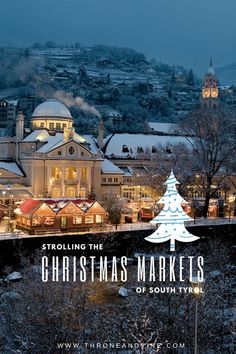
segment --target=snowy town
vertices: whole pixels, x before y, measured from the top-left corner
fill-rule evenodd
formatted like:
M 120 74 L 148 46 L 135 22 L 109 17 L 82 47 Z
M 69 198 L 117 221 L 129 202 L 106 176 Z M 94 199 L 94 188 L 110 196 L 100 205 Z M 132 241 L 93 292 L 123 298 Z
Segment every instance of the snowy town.
M 56 91 L 58 98 L 50 98 L 37 105 L 28 118 L 29 108 L 26 112 L 18 110 L 21 105 L 16 98 L 11 100 L 4 97 L 1 101 L 1 123 L 6 128 L 1 128 L 0 148 L 1 234 L 22 231 L 30 234 L 73 231 L 88 231 L 95 227 L 105 228 L 109 224 L 132 224 L 151 221 L 158 212 L 159 208 L 157 203 L 161 196 L 164 180 L 172 168 L 179 179 L 181 193 L 185 197 L 189 215 L 198 223 L 203 218 L 217 219 L 222 218 L 233 222 L 236 214 L 236 181 L 234 163 L 235 142 L 232 135 L 235 130 L 235 119 L 232 107 L 229 108 L 223 97 L 211 59 L 209 65 L 203 78 L 201 88 L 191 83 L 191 90 L 198 90 L 198 100 L 191 99 L 192 104 L 191 109 L 186 109 L 177 122 L 150 121 L 144 120 L 139 131 L 126 128 L 118 113 L 108 119 L 102 108 L 96 107 L 68 92 Z M 93 129 L 96 133 L 81 134 L 79 121 L 81 116 L 74 118 L 70 109 L 78 103 L 83 116 L 83 109 L 93 115 Z M 51 59 L 61 61 L 65 54 L 65 49 L 42 50 L 30 49 L 31 55 L 39 60 L 42 56 L 51 55 Z M 123 126 L 124 131 L 115 130 L 117 118 Z M 155 86 L 149 74 L 144 78 L 149 83 L 141 84 Z M 115 85 L 120 84 L 115 76 L 110 75 L 109 79 Z M 203 124 L 215 124 L 210 131 L 208 127 L 202 132 Z M 209 161 L 201 161 L 206 154 L 213 158 Z M 172 70 L 172 81 L 177 80 L 177 74 Z M 222 145 L 222 150 L 217 150 L 214 144 Z M 73 50 L 67 50 L 67 54 L 70 59 Z M 93 76 L 87 72 L 88 80 L 93 80 Z M 228 134 L 227 145 L 224 149 L 226 134 Z M 139 78 L 135 78 L 135 84 L 139 84 Z M 124 84 L 133 86 L 134 82 Z M 114 130 L 111 129 L 111 118 Z M 103 66 L 111 66 L 107 62 Z M 78 87 L 84 86 L 79 82 Z M 81 51 L 75 48 L 76 53 Z M 173 105 L 172 109 L 178 112 Z

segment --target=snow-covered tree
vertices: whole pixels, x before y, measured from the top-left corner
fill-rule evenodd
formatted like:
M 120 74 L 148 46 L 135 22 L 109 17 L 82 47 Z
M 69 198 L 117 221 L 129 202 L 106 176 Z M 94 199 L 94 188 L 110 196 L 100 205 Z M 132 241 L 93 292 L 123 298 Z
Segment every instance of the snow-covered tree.
M 170 251 L 175 251 L 175 240 L 183 242 L 191 242 L 197 240 L 199 237 L 193 235 L 187 231 L 183 222 L 192 220 L 184 211 L 181 204 L 187 204 L 187 202 L 181 197 L 176 188 L 176 184 L 179 184 L 174 175 L 172 170 L 170 175 L 165 183 L 167 185 L 167 189 L 163 197 L 159 200 L 158 204 L 164 204 L 164 208 L 162 210 L 150 223 L 158 223 L 162 225 L 158 228 L 155 232 L 149 236 L 145 238 L 148 241 L 154 243 L 161 243 L 170 240 Z

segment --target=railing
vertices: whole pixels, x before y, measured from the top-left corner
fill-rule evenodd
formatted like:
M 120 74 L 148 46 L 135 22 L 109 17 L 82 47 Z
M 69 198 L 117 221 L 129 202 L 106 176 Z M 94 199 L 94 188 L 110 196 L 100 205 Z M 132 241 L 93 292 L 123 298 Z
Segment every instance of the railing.
M 61 185 L 62 181 L 60 178 L 53 178 L 52 181 L 52 185 Z
M 201 217 L 203 218 L 197 218 L 192 221 L 188 222 L 185 223 L 185 226 L 195 226 L 214 225 L 232 224 L 235 224 L 236 222 L 236 217 L 215 218 L 205 218 Z
M 129 231 L 148 230 L 152 230 L 156 229 L 157 225 L 155 224 L 141 222 L 139 223 L 128 224 L 108 225 L 103 225 L 95 227 L 90 228 L 90 230 L 82 231 L 83 230 L 73 231 L 66 231 L 68 232 L 57 230 L 41 230 L 43 231 L 37 230 L 35 235 L 30 235 L 26 233 L 22 232 L 0 232 L 0 240 L 30 237 L 43 236 L 54 236 L 66 234 L 70 233 L 75 235 L 87 233 L 109 233 Z M 229 225 L 236 224 L 236 217 L 231 218 L 227 218 L 205 219 L 203 218 L 195 219 L 195 221 L 187 222 L 185 224 L 186 227 L 191 226 L 200 226 Z
M 76 185 L 78 183 L 78 179 L 68 179 L 63 182 L 67 185 Z

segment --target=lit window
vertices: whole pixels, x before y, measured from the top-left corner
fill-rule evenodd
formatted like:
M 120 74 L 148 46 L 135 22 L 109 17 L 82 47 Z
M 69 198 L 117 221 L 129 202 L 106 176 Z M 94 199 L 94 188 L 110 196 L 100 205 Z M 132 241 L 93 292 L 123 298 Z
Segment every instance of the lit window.
M 54 123 L 49 123 L 49 129 L 54 129 Z
M 33 217 L 32 222 L 32 226 L 41 226 L 42 224 L 42 218 L 40 217 Z
M 82 181 L 86 181 L 87 180 L 88 172 L 87 168 L 81 168 L 81 179 Z
M 54 224 L 54 218 L 52 217 L 45 217 L 44 220 L 44 225 L 48 225 L 49 226 Z
M 73 224 L 82 224 L 82 216 L 80 215 L 78 216 L 74 216 L 73 219 Z
M 44 123 L 42 121 L 40 124 L 41 129 L 42 128 L 44 127 Z
M 96 223 L 102 223 L 103 221 L 102 215 L 96 215 Z
M 87 215 L 85 218 L 85 223 L 88 224 L 92 224 L 94 222 L 94 218 L 93 215 Z
M 56 123 L 56 129 L 59 130 L 61 129 L 61 124 L 60 123 Z

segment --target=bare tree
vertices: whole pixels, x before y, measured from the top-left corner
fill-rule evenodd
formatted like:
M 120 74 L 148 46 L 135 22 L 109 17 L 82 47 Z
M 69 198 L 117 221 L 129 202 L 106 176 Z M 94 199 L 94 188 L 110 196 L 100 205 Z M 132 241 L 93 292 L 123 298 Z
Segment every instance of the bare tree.
M 105 208 L 108 213 L 108 217 L 111 222 L 117 226 L 120 221 L 122 212 L 124 208 L 126 202 L 125 199 L 120 197 L 120 196 L 113 193 L 108 194 L 102 203 L 103 207 Z
M 208 208 L 210 200 L 223 186 L 227 178 L 232 174 L 234 166 L 233 160 L 236 149 L 235 124 L 234 118 L 231 113 L 219 108 L 211 109 L 205 109 L 201 108 L 193 112 L 181 125 L 182 130 L 183 130 L 190 145 L 193 170 L 198 171 L 201 177 L 201 185 L 205 200 L 203 216 L 207 217 Z

